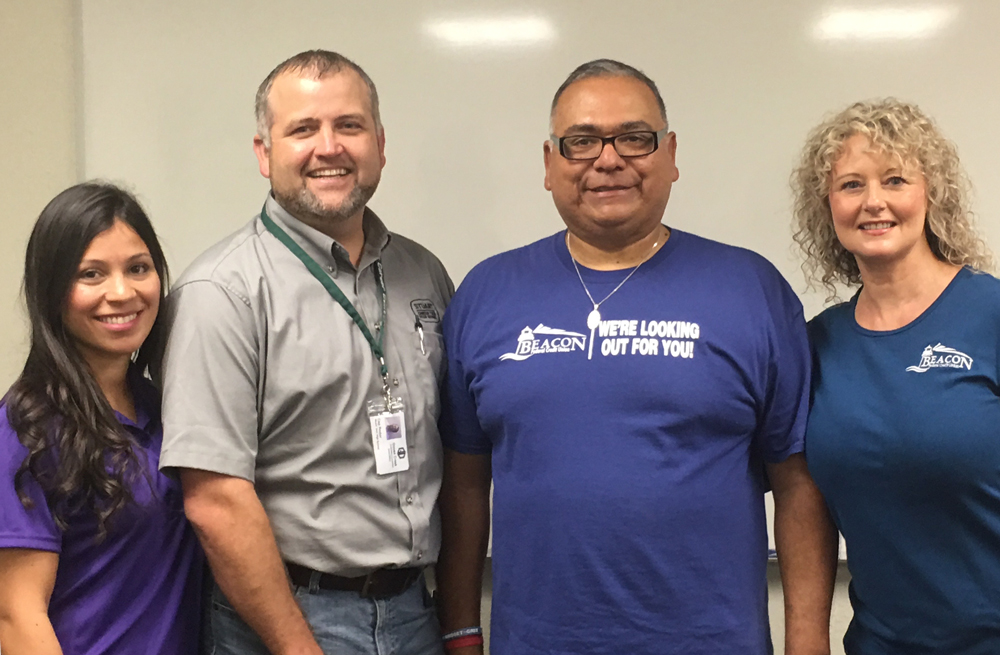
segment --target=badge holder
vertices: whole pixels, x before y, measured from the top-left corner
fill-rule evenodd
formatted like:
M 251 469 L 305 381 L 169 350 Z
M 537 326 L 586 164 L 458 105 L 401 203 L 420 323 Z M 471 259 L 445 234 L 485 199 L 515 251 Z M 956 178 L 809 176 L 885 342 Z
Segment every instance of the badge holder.
M 377 475 L 385 475 L 408 470 L 409 465 L 403 404 L 401 398 L 393 398 L 386 383 L 382 398 L 368 401 L 367 408 L 371 426 L 371 432 Z

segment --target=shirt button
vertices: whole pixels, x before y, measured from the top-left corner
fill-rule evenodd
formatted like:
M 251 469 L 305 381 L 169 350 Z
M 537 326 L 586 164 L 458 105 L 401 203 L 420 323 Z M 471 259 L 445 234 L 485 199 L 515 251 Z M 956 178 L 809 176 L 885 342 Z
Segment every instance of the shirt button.
M 413 499 L 412 495 L 408 495 L 405 500 L 407 504 L 411 504 L 413 503 Z
M 399 386 L 399 382 L 398 378 L 393 378 L 392 382 L 394 386 Z
M 422 559 L 422 555 L 423 555 L 422 551 L 418 551 L 416 557 L 418 560 Z
M 327 265 L 326 270 L 331 273 L 334 271 L 334 267 L 332 266 L 328 266 Z

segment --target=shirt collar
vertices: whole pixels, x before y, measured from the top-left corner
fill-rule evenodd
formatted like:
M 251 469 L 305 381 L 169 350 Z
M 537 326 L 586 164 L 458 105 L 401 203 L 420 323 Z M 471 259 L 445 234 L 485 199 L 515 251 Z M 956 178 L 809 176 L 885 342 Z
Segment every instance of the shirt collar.
M 125 415 L 115 412 L 117 418 L 124 425 L 136 428 L 147 433 L 152 432 L 160 418 L 160 398 L 159 393 L 152 383 L 143 374 L 134 363 L 128 369 L 126 379 L 130 391 L 132 395 L 136 414 L 136 421 L 132 421 Z
M 370 209 L 366 207 L 363 219 L 363 228 L 365 235 L 365 245 L 359 263 L 359 269 L 363 269 L 380 258 L 382 253 L 391 241 L 391 234 L 378 216 Z
M 349 270 L 353 268 L 346 250 L 342 245 L 332 238 L 297 219 L 281 206 L 272 194 L 268 194 L 265 205 L 268 215 L 277 223 L 315 260 L 336 275 L 337 268 L 345 265 Z M 362 270 L 381 257 L 381 253 L 388 245 L 391 239 L 391 235 L 385 225 L 371 209 L 366 207 L 363 216 L 363 228 L 365 236 L 365 243 L 359 263 L 358 270 Z

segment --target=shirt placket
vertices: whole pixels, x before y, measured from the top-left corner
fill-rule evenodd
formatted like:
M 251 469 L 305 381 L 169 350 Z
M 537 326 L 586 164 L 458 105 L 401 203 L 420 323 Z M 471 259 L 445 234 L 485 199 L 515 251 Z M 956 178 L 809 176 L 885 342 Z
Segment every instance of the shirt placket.
M 383 344 L 389 369 L 389 380 L 393 394 L 402 398 L 404 404 L 408 451 L 410 455 L 410 465 L 407 470 L 396 473 L 396 484 L 399 506 L 410 524 L 411 540 L 411 556 L 413 563 L 420 565 L 428 549 L 428 526 L 419 519 L 427 514 L 423 511 L 423 499 L 418 490 L 419 471 L 425 456 L 424 447 L 417 443 L 416 436 L 422 426 L 418 423 L 412 398 L 409 392 L 408 382 L 402 374 L 404 369 L 400 347 L 405 347 L 406 326 L 398 325 L 387 319 L 386 332 Z M 388 303 L 401 302 L 398 295 L 394 296 L 391 283 L 387 283 Z M 373 278 L 371 282 L 375 287 Z

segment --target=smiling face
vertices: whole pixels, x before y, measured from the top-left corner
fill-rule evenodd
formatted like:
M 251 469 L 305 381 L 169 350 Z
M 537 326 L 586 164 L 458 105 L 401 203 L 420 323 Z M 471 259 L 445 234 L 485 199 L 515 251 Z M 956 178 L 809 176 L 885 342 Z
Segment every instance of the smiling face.
M 660 222 L 669 198 L 672 183 L 679 179 L 675 162 L 676 138 L 672 131 L 663 139 L 655 152 L 641 157 L 621 158 L 609 142 L 596 160 L 570 161 L 559 154 L 557 145 L 546 141 L 544 152 L 546 189 L 551 191 L 557 209 L 572 233 L 595 245 L 605 244 L 628 245 L 650 234 Z M 589 77 L 575 82 L 565 89 L 553 113 L 552 130 L 556 137 L 584 134 L 608 137 L 632 131 L 658 131 L 665 127 L 653 92 L 636 78 L 617 76 Z
M 373 116 L 368 88 L 359 75 L 350 69 L 317 78 L 308 71 L 291 71 L 281 74 L 274 80 L 268 99 L 271 144 L 268 148 L 258 135 L 253 141 L 262 176 L 270 179 L 273 193 L 278 202 L 295 217 L 310 223 L 326 224 L 360 218 L 367 202 L 375 192 L 384 163 L 384 135 L 377 130 Z
M 862 269 L 912 258 L 934 258 L 925 235 L 927 196 L 925 179 L 916 162 L 902 163 L 873 146 L 865 135 L 854 135 L 845 142 L 843 152 L 832 168 L 829 201 L 835 231 L 842 246 L 853 255 Z
M 62 320 L 66 330 L 85 359 L 95 370 L 97 362 L 130 357 L 142 344 L 151 330 L 159 308 L 160 284 L 148 247 L 134 230 L 121 220 L 115 220 L 113 225 L 92 240 L 82 258 L 64 304 Z

